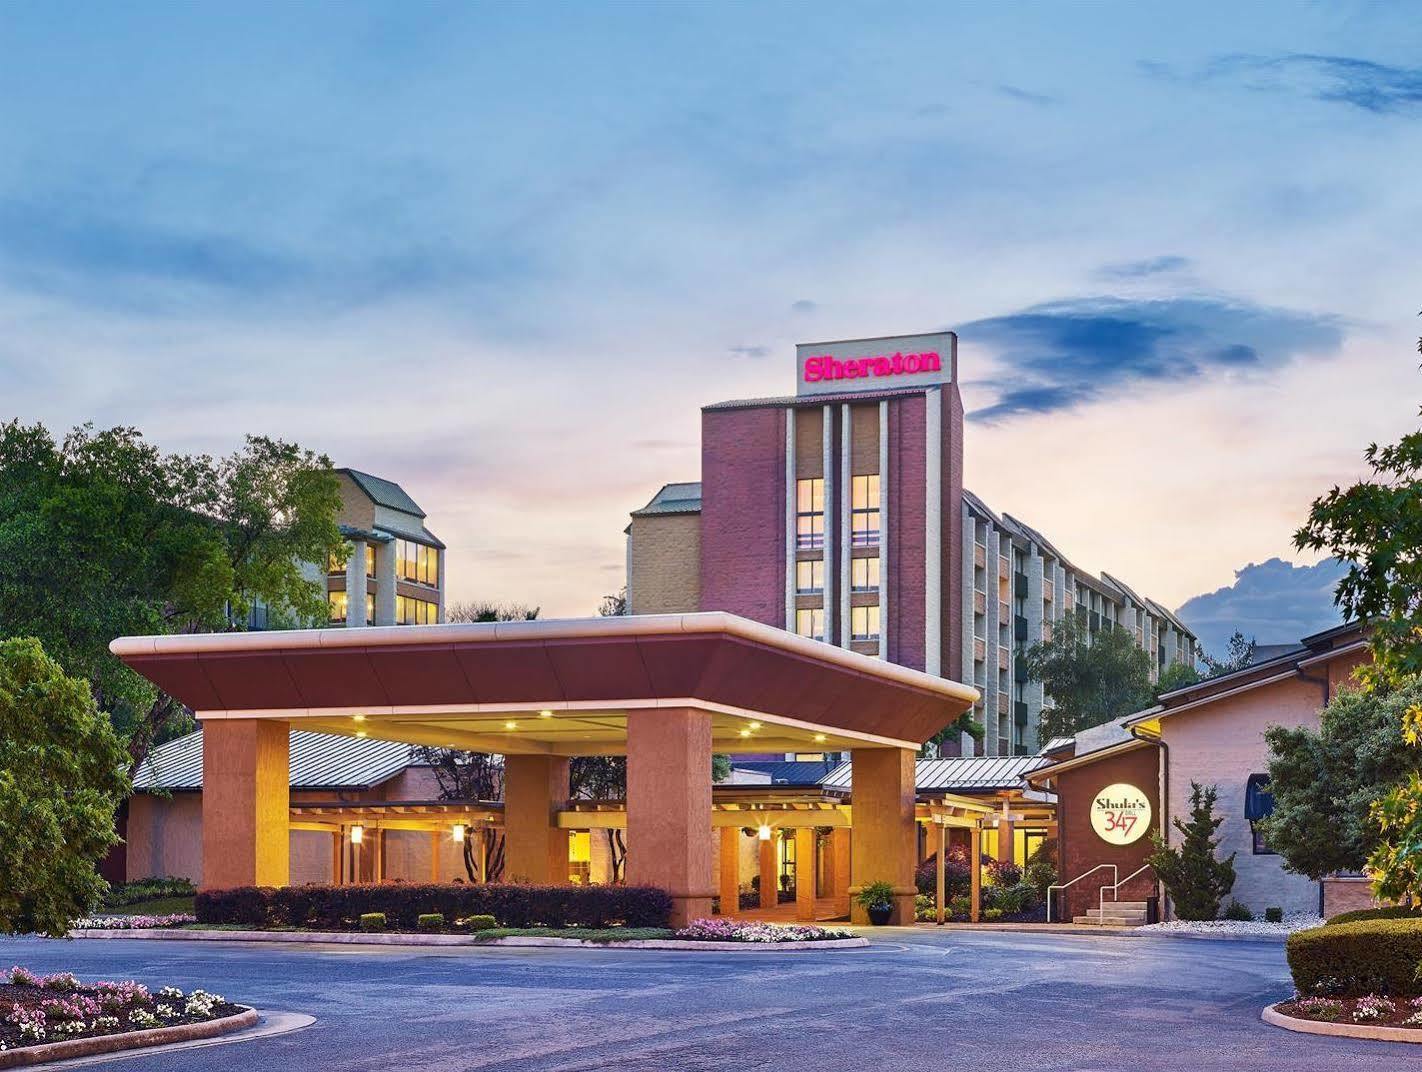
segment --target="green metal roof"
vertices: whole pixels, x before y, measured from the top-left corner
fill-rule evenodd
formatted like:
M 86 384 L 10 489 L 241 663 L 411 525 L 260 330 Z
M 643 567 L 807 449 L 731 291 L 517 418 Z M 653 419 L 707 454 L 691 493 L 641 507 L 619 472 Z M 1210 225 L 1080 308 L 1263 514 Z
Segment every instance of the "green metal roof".
M 345 473 L 378 505 L 417 516 L 422 519 L 427 516 L 420 507 L 403 489 L 399 484 L 350 468 L 343 468 L 335 471 Z

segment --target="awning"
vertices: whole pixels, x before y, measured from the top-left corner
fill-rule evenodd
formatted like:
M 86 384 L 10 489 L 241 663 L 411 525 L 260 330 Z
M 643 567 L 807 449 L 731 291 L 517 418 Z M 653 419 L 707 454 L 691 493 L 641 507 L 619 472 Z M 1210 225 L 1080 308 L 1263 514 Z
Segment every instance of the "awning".
M 1250 822 L 1265 818 L 1273 813 L 1274 799 L 1269 789 L 1271 777 L 1267 774 L 1257 773 L 1249 775 L 1246 786 L 1245 815 Z

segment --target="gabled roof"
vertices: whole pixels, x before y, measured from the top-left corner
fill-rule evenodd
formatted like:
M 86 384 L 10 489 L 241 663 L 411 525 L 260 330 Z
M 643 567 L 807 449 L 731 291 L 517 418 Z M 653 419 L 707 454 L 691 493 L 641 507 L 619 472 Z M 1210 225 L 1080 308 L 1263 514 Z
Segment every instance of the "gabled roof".
M 819 786 L 835 767 L 822 761 L 741 761 L 732 759 L 732 770 L 765 777 L 768 785 Z
M 348 475 L 369 498 L 378 505 L 417 516 L 422 519 L 427 516 L 417 503 L 409 496 L 399 484 L 348 467 L 335 470 Z
M 414 764 L 409 744 L 292 730 L 289 739 L 290 761 L 290 788 L 295 789 L 367 789 L 386 782 Z M 199 730 L 153 749 L 138 770 L 134 779 L 134 790 L 201 790 L 203 783 L 203 732 Z
M 1043 756 L 1033 756 L 965 757 L 916 761 L 915 781 L 918 792 L 964 792 L 1021 789 L 1023 775 L 1051 762 Z M 852 764 L 843 763 L 823 779 L 821 784 L 828 788 L 852 789 Z
M 633 517 L 654 515 L 698 513 L 701 509 L 702 501 L 702 486 L 700 482 L 681 482 L 665 484 L 644 507 L 632 512 Z

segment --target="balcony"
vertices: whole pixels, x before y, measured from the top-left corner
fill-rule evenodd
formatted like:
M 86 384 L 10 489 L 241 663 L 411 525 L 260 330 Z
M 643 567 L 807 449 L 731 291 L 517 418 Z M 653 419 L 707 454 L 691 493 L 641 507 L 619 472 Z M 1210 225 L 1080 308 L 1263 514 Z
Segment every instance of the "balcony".
M 985 661 L 986 655 L 986 642 L 984 638 L 980 637 L 975 637 L 974 642 L 974 658 L 976 662 L 981 662 Z
M 974 559 L 976 568 L 986 569 L 986 548 L 981 544 L 975 544 L 975 548 Z
M 1044 580 L 1043 585 L 1043 598 L 1045 602 L 1054 602 L 1054 582 L 1048 580 Z
M 999 669 L 1004 671 L 1009 668 L 1010 656 L 1007 648 L 999 647 L 998 652 L 998 661 Z
M 1009 696 L 1004 692 L 998 692 L 998 711 L 1000 715 L 1005 715 L 1009 714 L 1010 702 Z
M 1014 634 L 1015 640 L 1020 644 L 1025 644 L 1028 639 L 1028 622 L 1025 616 L 1019 615 L 1015 615 L 1013 620 Z
M 998 610 L 999 612 L 999 623 L 1004 626 L 1011 620 L 1011 610 L 1007 601 L 999 602 Z
M 977 615 L 984 615 L 986 612 L 986 593 L 977 590 L 974 594 L 974 610 Z
M 1028 722 L 1028 705 L 1022 701 L 1016 701 L 1013 705 L 1013 712 L 1015 724 L 1020 727 L 1025 727 Z
M 1011 570 L 1008 557 L 999 556 L 999 578 L 1003 580 L 1009 579 Z
M 1024 599 L 1028 598 L 1028 579 L 1024 573 L 1016 573 L 1013 578 L 1014 582 L 1014 592 L 1015 598 Z

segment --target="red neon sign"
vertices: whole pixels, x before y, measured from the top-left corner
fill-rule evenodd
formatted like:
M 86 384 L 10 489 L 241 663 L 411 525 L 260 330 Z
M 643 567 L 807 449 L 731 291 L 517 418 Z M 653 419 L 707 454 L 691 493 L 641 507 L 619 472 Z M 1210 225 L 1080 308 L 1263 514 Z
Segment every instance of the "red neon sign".
M 829 355 L 811 356 L 806 359 L 804 367 L 804 380 L 809 383 L 831 380 L 894 376 L 936 372 L 941 372 L 941 358 L 936 351 L 920 353 L 880 355 L 855 358 L 839 359 Z

